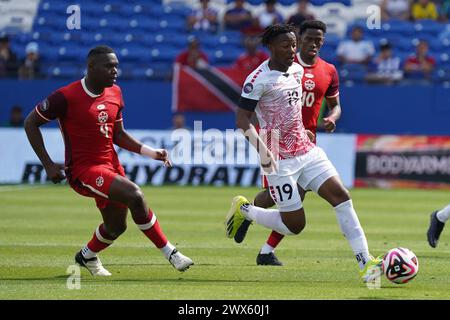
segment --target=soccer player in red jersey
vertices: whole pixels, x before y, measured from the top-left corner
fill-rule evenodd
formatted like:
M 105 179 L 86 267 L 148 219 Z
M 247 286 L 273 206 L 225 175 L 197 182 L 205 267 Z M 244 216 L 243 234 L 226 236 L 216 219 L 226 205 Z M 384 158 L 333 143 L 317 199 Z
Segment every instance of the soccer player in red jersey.
M 154 149 L 134 139 L 124 130 L 122 113 L 124 106 L 120 87 L 115 84 L 117 77 L 118 60 L 113 50 L 106 46 L 98 46 L 89 51 L 87 59 L 87 76 L 55 91 L 31 111 L 25 121 L 25 130 L 31 145 L 45 168 L 47 176 L 56 184 L 67 178 L 71 187 L 81 195 L 94 198 L 103 218 L 103 223 L 99 225 L 90 241 L 75 256 L 75 260 L 78 264 L 87 268 L 92 275 L 101 276 L 111 276 L 110 272 L 105 269 L 97 255 L 113 243 L 126 229 L 126 220 L 128 208 L 136 225 L 154 244 L 177 270 L 183 271 L 189 268 L 193 263 L 191 259 L 183 255 L 169 242 L 161 229 L 155 214 L 148 207 L 142 191 L 139 187 L 127 178 L 113 146 L 115 144 L 123 149 L 162 161 L 167 166 L 171 166 L 167 150 L 161 149 Z M 39 126 L 56 119 L 58 120 L 65 144 L 65 166 L 54 163 L 46 151 Z
M 336 122 L 339 118 L 341 114 L 341 110 L 339 98 L 339 83 L 338 74 L 334 65 L 328 63 L 319 57 L 319 52 L 324 42 L 324 36 L 326 32 L 326 26 L 323 22 L 315 20 L 304 21 L 300 28 L 298 45 L 300 50 L 295 57 L 295 62 L 299 63 L 304 69 L 304 75 L 302 79 L 302 111 L 303 123 L 311 140 L 316 144 L 316 136 L 318 121 L 322 104 L 324 97 L 330 110 L 327 117 L 323 118 L 323 128 L 328 132 L 333 132 L 336 127 Z M 259 253 L 256 260 L 258 265 L 282 265 L 274 253 L 275 249 L 285 236 L 273 230 L 269 237 Z M 254 198 L 254 205 L 263 208 L 270 208 L 275 204 L 267 188 L 267 181 L 265 175 L 263 178 L 263 190 Z M 239 243 L 243 241 L 250 224 L 247 219 L 240 228 L 234 237 L 235 241 Z M 298 186 L 299 193 L 303 202 L 306 191 Z

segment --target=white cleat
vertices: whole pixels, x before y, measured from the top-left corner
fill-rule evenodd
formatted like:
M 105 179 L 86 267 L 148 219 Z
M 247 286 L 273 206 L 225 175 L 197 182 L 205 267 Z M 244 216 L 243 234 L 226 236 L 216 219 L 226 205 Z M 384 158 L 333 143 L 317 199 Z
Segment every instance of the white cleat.
M 111 276 L 110 272 L 104 268 L 99 258 L 95 257 L 90 259 L 86 259 L 82 256 L 81 251 L 77 253 L 75 257 L 75 261 L 81 266 L 85 267 L 93 276 Z
M 187 270 L 190 266 L 194 264 L 192 260 L 188 257 L 187 257 L 182 254 L 176 249 L 174 249 L 170 255 L 168 259 L 169 261 L 177 270 L 182 272 Z

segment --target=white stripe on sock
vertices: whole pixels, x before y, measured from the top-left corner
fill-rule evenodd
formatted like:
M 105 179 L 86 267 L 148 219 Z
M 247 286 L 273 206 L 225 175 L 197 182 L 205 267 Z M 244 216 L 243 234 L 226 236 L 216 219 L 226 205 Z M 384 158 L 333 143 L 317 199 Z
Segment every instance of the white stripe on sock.
M 138 228 L 143 231 L 145 231 L 151 228 L 152 228 L 156 221 L 156 216 L 154 213 L 149 223 L 143 224 L 137 224 Z
M 114 240 L 110 240 L 103 237 L 100 232 L 99 229 L 99 228 L 98 226 L 95 232 L 97 239 L 102 242 L 106 244 L 111 244 L 115 241 Z

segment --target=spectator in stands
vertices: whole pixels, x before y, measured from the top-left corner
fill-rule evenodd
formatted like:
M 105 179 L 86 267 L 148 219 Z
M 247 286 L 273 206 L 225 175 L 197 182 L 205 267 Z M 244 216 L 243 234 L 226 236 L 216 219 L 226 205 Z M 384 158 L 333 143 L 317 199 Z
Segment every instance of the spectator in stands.
M 304 21 L 309 20 L 314 20 L 315 18 L 313 14 L 308 11 L 309 0 L 298 0 L 297 3 L 297 9 L 296 13 L 289 17 L 288 22 L 289 24 L 293 24 L 298 30 L 300 30 L 300 26 Z
M 450 17 L 450 0 L 444 0 L 441 5 L 440 8 L 439 16 L 439 20 L 443 22 L 448 22 Z
M 262 28 L 259 22 L 259 17 L 252 17 L 250 26 L 247 27 L 242 29 L 241 32 L 247 36 L 259 36 L 264 32 L 264 28 Z
M 434 58 L 428 54 L 429 47 L 427 42 L 423 40 L 420 40 L 416 47 L 416 54 L 412 56 L 407 59 L 404 65 L 404 72 L 406 78 L 421 79 L 428 79 L 430 76 L 436 65 L 436 62 Z
M 372 41 L 362 39 L 364 35 L 362 27 L 357 26 L 352 29 L 351 34 L 351 39 L 340 42 L 337 48 L 338 61 L 342 64 L 359 64 L 366 65 L 370 62 L 375 51 Z
M 277 0 L 265 0 L 265 10 L 259 14 L 259 24 L 263 29 L 273 24 L 280 23 L 282 23 L 284 19 L 280 12 L 277 11 L 275 5 L 276 7 Z
M 401 80 L 403 76 L 403 72 L 401 68 L 401 59 L 393 55 L 392 47 L 389 43 L 385 43 L 380 46 L 380 52 L 378 56 L 374 59 L 371 72 L 367 75 L 366 80 L 371 83 L 375 83 L 390 84 L 397 82 Z
M 201 4 L 200 8 L 191 12 L 187 19 L 188 28 L 191 32 L 192 30 L 196 31 L 201 31 L 216 32 L 218 29 L 218 12 L 214 9 L 209 7 L 209 0 L 199 0 Z
M 17 77 L 17 72 L 18 68 L 17 57 L 15 53 L 11 50 L 10 45 L 9 38 L 6 34 L 0 37 L 0 77 Z
M 262 50 L 257 50 L 260 43 L 259 38 L 250 36 L 245 37 L 243 42 L 246 52 L 239 56 L 236 61 L 234 67 L 242 71 L 247 76 L 263 62 L 269 58 L 269 55 Z
M 195 37 L 189 38 L 188 48 L 179 54 L 176 58 L 175 63 L 177 63 L 194 68 L 205 68 L 208 64 L 208 58 L 206 54 L 200 49 L 200 45 L 198 41 Z
M 175 112 L 173 115 L 172 120 L 172 126 L 170 129 L 170 130 L 183 129 L 191 130 L 191 128 L 186 126 L 185 121 L 185 117 L 183 113 L 179 112 Z
M 234 0 L 234 7 L 225 12 L 224 19 L 225 29 L 230 30 L 241 31 L 246 28 L 250 27 L 252 23 L 252 17 L 251 12 L 244 7 L 245 0 Z
M 410 20 L 411 0 L 383 0 L 381 4 L 381 9 L 382 19 L 385 20 L 391 19 Z
M 15 105 L 11 108 L 10 113 L 10 118 L 6 124 L 7 127 L 23 127 L 24 121 L 23 111 L 22 107 L 18 105 Z
M 419 20 L 426 19 L 437 20 L 438 16 L 438 13 L 436 5 L 430 0 L 417 0 L 412 6 L 411 12 L 413 20 Z
M 40 77 L 40 69 L 39 48 L 37 42 L 30 42 L 26 47 L 25 52 L 26 50 L 26 57 L 24 58 L 18 71 L 19 79 L 31 79 Z

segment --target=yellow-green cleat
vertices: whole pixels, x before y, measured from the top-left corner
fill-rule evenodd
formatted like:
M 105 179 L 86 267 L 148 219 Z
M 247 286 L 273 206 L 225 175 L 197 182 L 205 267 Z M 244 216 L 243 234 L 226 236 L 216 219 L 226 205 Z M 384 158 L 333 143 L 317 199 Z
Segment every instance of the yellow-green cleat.
M 231 207 L 226 217 L 225 223 L 226 233 L 227 238 L 233 238 L 235 235 L 239 227 L 241 226 L 245 219 L 245 216 L 240 212 L 240 207 L 245 204 L 249 204 L 249 201 L 245 197 L 241 196 L 237 196 L 232 199 Z
M 378 277 L 380 277 L 382 272 L 382 267 L 381 269 L 383 256 L 377 256 L 379 257 L 375 258 L 372 256 L 370 256 L 370 260 L 368 261 L 363 269 L 359 271 L 361 280 L 365 283 L 373 281 Z

